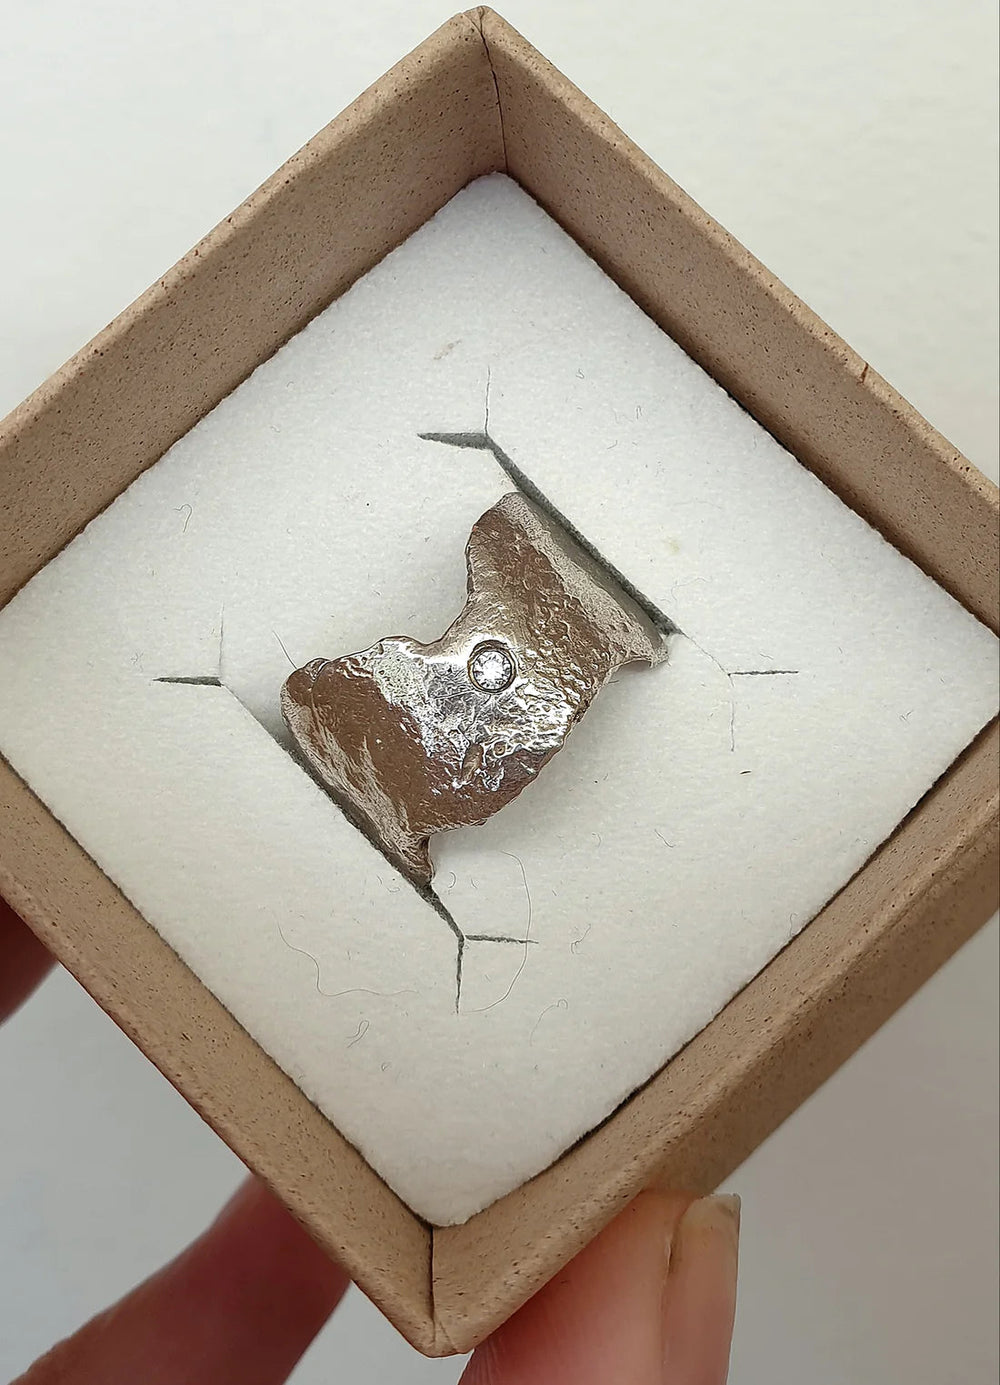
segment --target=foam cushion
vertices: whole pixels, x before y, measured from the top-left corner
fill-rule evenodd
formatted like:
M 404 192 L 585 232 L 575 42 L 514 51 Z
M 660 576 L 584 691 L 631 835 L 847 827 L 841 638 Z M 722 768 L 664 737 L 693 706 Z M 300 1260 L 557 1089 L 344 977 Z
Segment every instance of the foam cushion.
M 0 750 L 159 932 L 416 1212 L 436 1224 L 458 1223 L 546 1166 L 661 1066 L 793 937 L 872 853 L 994 712 L 998 650 L 991 634 L 824 488 L 656 327 L 520 189 L 498 175 L 475 183 L 253 374 L 26 586 L 0 615 Z M 465 601 L 464 545 L 473 521 L 513 485 L 489 449 L 422 440 L 420 433 L 485 433 L 489 435 L 554 506 L 680 629 L 664 666 L 623 670 L 533 785 L 486 824 L 435 838 L 436 886 L 466 944 L 451 927 L 338 812 L 287 752 L 277 693 L 291 666 L 360 649 L 385 635 L 439 636 Z

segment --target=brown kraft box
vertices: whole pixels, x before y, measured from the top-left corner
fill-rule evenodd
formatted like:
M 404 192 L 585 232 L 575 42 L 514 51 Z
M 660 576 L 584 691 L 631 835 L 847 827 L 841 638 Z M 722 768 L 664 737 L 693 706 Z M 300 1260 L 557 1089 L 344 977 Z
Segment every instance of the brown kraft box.
M 831 489 L 995 631 L 998 626 L 997 491 L 856 354 L 690 199 L 577 90 L 496 14 L 481 8 L 454 17 L 347 109 L 0 425 L 0 605 L 251 371 L 474 178 L 500 169 L 519 182 L 676 341 Z M 54 953 L 243 1160 L 262 1178 L 421 1352 L 437 1355 L 470 1350 L 584 1245 L 639 1189 L 654 1182 L 704 1192 L 717 1185 L 824 1080 L 993 912 L 997 904 L 997 723 L 982 733 L 845 888 L 706 1028 L 605 1123 L 541 1174 L 459 1227 L 433 1228 L 412 1214 L 168 947 L 4 761 L 0 760 L 0 891 Z

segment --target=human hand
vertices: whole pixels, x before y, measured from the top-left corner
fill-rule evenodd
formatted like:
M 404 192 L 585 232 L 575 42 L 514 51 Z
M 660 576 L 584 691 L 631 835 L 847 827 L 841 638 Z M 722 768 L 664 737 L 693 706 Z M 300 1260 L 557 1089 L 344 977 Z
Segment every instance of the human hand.
M 738 1201 L 644 1192 L 583 1251 L 473 1353 L 460 1385 L 722 1385 L 726 1379 L 736 1297 Z M 249 1178 L 210 1227 L 178 1257 L 36 1362 L 16 1385 L 281 1385 L 343 1295 L 349 1279 L 260 1184 Z M 30 994 L 52 963 L 22 922 L 0 901 L 0 1021 Z

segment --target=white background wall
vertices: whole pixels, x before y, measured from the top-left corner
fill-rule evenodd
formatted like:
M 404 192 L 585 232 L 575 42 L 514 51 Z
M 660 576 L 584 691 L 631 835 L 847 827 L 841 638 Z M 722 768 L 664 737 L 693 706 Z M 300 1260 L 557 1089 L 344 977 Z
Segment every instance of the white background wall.
M 508 0 L 503 12 L 689 191 L 800 294 L 982 468 L 996 476 L 996 29 L 993 0 L 703 0 L 696 6 L 637 0 Z M 13 406 L 357 93 L 450 13 L 441 0 L 371 0 L 357 7 L 310 0 L 167 0 L 152 8 L 118 0 L 0 3 L 0 413 Z M 742 1291 L 732 1378 L 740 1384 L 986 1385 L 996 1379 L 997 929 L 995 921 L 738 1172 L 730 1185 L 745 1197 Z M 0 1038 L 0 1377 L 7 1376 L 178 1248 L 207 1221 L 241 1175 L 235 1159 L 66 975 L 56 974 Z M 455 1382 L 459 1363 L 422 1361 L 355 1292 L 300 1366 L 295 1385 Z

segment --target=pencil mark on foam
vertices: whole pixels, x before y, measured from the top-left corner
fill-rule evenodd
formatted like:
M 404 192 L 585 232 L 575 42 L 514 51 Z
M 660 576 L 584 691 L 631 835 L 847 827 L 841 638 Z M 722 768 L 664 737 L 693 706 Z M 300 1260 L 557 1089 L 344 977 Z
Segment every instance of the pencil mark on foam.
M 513 944 L 519 946 L 538 946 L 538 940 L 525 937 L 485 934 L 465 934 L 466 943 L 478 942 L 500 944 Z
M 414 988 L 407 988 L 386 992 L 364 987 L 351 987 L 333 992 L 323 990 L 321 982 L 322 976 L 320 962 L 311 952 L 296 945 L 287 938 L 280 924 L 276 919 L 275 923 L 277 931 L 282 941 L 289 950 L 306 957 L 312 962 L 315 969 L 315 989 L 320 996 L 333 999 L 355 994 L 362 994 L 380 998 L 393 998 L 407 994 L 418 994 Z
M 686 639 L 717 668 L 726 680 L 728 688 L 729 718 L 729 747 L 731 754 L 736 752 L 736 720 L 737 704 L 735 678 L 783 676 L 798 676 L 802 671 L 798 669 L 742 669 L 732 670 L 725 667 L 715 655 L 686 632 L 678 631 Z
M 274 637 L 281 649 L 291 667 L 295 669 L 297 666 L 288 651 L 285 645 L 276 631 L 272 630 Z
M 502 854 L 515 861 L 519 868 L 527 902 L 527 915 L 524 936 L 520 941 L 525 949 L 517 970 L 504 995 L 487 1005 L 470 1010 L 464 1013 L 484 1013 L 494 1008 L 508 999 L 523 971 L 529 954 L 529 947 L 534 940 L 529 939 L 532 922 L 532 901 L 524 866 L 521 858 L 511 852 L 503 851 Z M 512 941 L 497 938 L 489 941 Z
M 742 677 L 788 676 L 795 676 L 799 674 L 800 670 L 794 669 L 754 669 L 750 670 L 733 670 L 729 673 L 731 678 Z
M 197 676 L 164 676 L 156 677 L 153 681 L 164 684 L 213 687 L 220 688 L 225 687 L 216 675 Z
M 562 1010 L 564 1011 L 568 1009 L 568 1003 L 565 998 L 561 998 L 547 1007 L 541 1012 L 531 1030 L 529 1036 L 529 1046 L 533 1045 L 535 1034 L 547 1014 L 554 1010 Z

